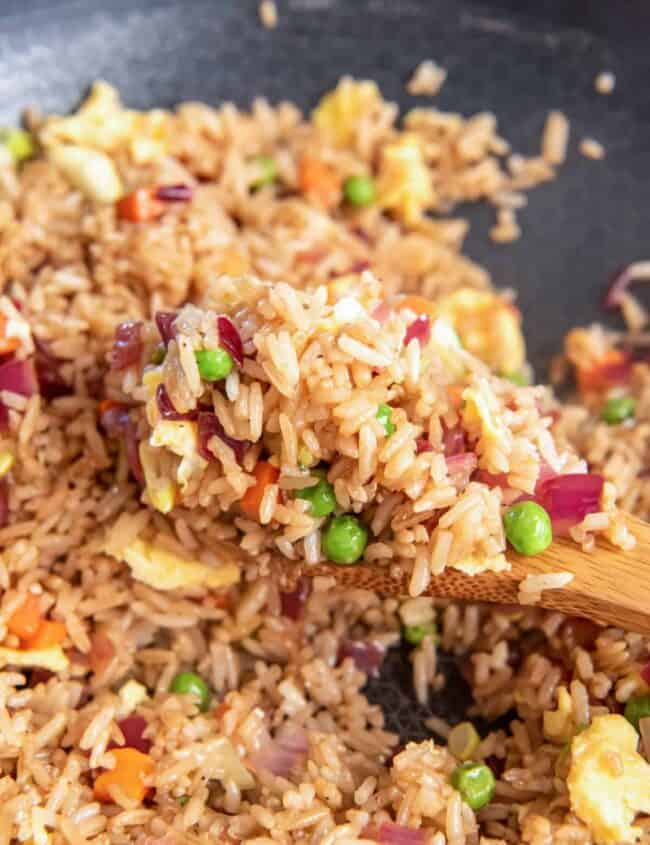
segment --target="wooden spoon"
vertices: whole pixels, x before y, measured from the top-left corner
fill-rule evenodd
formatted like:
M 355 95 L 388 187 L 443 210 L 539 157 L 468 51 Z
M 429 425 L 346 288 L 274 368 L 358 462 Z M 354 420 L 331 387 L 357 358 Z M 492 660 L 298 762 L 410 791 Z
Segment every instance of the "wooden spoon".
M 586 553 L 571 540 L 558 539 L 542 554 L 532 557 L 523 556 L 509 549 L 506 555 L 512 567 L 508 572 L 468 576 L 450 567 L 440 576 L 432 578 L 426 593 L 433 596 L 510 604 L 518 603 L 519 585 L 526 576 L 570 572 L 575 577 L 563 587 L 543 591 L 537 605 L 572 615 L 587 617 L 599 622 L 650 635 L 650 525 L 628 515 L 629 528 L 638 540 L 635 548 L 626 552 L 601 541 L 591 553 Z M 312 565 L 276 558 L 284 584 L 294 584 L 300 575 L 332 576 L 340 585 L 373 590 L 386 595 L 407 596 L 410 572 L 397 573 L 394 566 L 376 566 L 365 564 L 343 566 L 327 563 Z

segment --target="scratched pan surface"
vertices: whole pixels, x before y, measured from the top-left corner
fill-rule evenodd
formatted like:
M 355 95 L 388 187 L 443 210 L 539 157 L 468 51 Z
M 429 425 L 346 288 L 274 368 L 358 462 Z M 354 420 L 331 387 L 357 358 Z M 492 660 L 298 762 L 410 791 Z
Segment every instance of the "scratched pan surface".
M 492 219 L 487 209 L 467 209 L 473 227 L 467 245 L 469 253 L 488 267 L 499 285 L 516 288 L 524 315 L 531 359 L 540 377 L 570 326 L 603 318 L 599 303 L 608 272 L 634 259 L 647 258 L 650 212 L 650 52 L 647 48 L 650 6 L 645 0 L 562 0 L 530 2 L 519 0 L 278 0 L 280 23 L 273 33 L 261 28 L 256 13 L 257 0 L 115 0 L 0 0 L 0 123 L 15 120 L 24 104 L 33 104 L 47 110 L 69 110 L 94 78 L 102 77 L 117 85 L 128 103 L 142 108 L 189 99 L 246 103 L 260 93 L 274 100 L 288 98 L 307 108 L 343 73 L 377 79 L 385 95 L 406 107 L 431 101 L 406 98 L 403 85 L 416 63 L 430 57 L 449 69 L 448 80 L 435 104 L 465 113 L 491 108 L 498 115 L 503 132 L 520 152 L 535 153 L 545 113 L 553 107 L 567 112 L 572 122 L 572 151 L 558 181 L 535 190 L 521 216 L 525 237 L 510 247 L 493 247 L 486 237 Z M 410 695 L 408 651 L 394 650 L 388 658 L 381 678 L 368 686 L 371 698 L 383 705 L 390 724 L 406 738 L 425 736 L 423 720 L 431 711 L 416 706 Z M 432 711 L 456 721 L 470 700 L 456 661 L 443 656 L 443 666 L 449 677 L 448 689 L 433 702 Z M 593 136 L 607 147 L 604 162 L 585 161 L 576 151 L 578 139 Z M 619 85 L 611 97 L 598 96 L 593 89 L 593 77 L 603 68 L 615 72 Z

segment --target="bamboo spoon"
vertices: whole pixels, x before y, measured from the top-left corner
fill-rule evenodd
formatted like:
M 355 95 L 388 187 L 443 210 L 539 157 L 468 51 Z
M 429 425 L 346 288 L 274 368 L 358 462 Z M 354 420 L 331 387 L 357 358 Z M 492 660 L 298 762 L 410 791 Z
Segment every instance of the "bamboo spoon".
M 575 577 L 563 587 L 543 591 L 536 605 L 568 614 L 591 618 L 595 621 L 650 635 L 650 525 L 632 516 L 627 516 L 630 529 L 637 539 L 635 549 L 625 552 L 601 541 L 591 553 L 586 553 L 571 540 L 557 539 L 543 554 L 527 557 L 508 549 L 507 556 L 512 568 L 508 572 L 468 576 L 457 570 L 449 568 L 440 576 L 432 578 L 426 593 L 433 596 L 510 604 L 518 603 L 519 587 L 525 576 L 569 572 Z M 399 574 L 390 566 L 374 566 L 366 564 L 343 566 L 327 563 L 312 565 L 275 558 L 284 585 L 293 585 L 300 575 L 332 576 L 339 585 L 376 591 L 385 595 L 408 596 L 409 572 Z

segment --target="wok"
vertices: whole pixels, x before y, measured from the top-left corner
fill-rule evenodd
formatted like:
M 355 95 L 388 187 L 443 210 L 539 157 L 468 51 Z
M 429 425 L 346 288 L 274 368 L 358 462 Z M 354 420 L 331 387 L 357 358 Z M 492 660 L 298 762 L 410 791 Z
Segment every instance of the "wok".
M 609 272 L 635 259 L 648 258 L 650 145 L 650 52 L 647 48 L 650 6 L 642 0 L 536 0 L 278 0 L 279 26 L 271 32 L 260 25 L 256 0 L 0 0 L 0 123 L 15 122 L 25 104 L 61 112 L 73 107 L 93 78 L 104 78 L 118 87 L 127 103 L 138 108 L 172 104 L 186 99 L 247 104 L 258 94 L 275 101 L 287 97 L 306 109 L 344 73 L 376 79 L 385 95 L 406 107 L 423 101 L 407 97 L 403 84 L 419 61 L 431 57 L 448 69 L 448 80 L 436 102 L 440 108 L 468 113 L 488 109 L 497 113 L 503 133 L 521 153 L 536 152 L 546 111 L 558 107 L 571 118 L 572 150 L 558 180 L 534 190 L 520 217 L 525 234 L 515 245 L 496 247 L 486 237 L 493 217 L 487 208 L 460 209 L 472 224 L 466 252 L 488 267 L 498 285 L 516 288 L 523 313 L 530 357 L 540 379 L 570 326 L 603 318 L 600 301 Z M 370 682 L 369 696 L 384 707 L 390 726 L 411 739 L 424 736 L 423 720 L 431 711 L 416 707 L 411 699 L 407 652 L 392 651 L 380 679 Z M 449 676 L 448 688 L 432 702 L 432 711 L 457 720 L 469 697 L 454 659 L 442 658 Z M 577 153 L 577 140 L 595 136 L 608 150 L 604 162 L 588 161 Z M 599 96 L 593 89 L 594 76 L 604 68 L 615 72 L 618 86 L 610 97 Z

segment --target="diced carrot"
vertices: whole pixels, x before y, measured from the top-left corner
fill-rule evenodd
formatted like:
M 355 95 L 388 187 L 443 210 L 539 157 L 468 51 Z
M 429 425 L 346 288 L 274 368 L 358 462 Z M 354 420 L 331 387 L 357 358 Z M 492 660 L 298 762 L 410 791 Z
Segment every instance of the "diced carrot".
M 416 295 L 408 295 L 399 299 L 396 304 L 397 310 L 409 310 L 419 315 L 427 315 L 433 317 L 437 316 L 436 307 L 432 301 L 424 297 Z
M 0 312 L 0 355 L 10 354 L 20 347 L 20 339 L 12 336 L 6 336 L 7 324 L 8 320 L 4 313 Z
M 253 519 L 259 519 L 259 514 L 260 506 L 267 486 L 276 482 L 279 476 L 279 470 L 271 464 L 265 461 L 259 461 L 256 465 L 252 473 L 256 479 L 255 484 L 248 488 L 241 499 L 240 506 L 242 511 L 249 517 Z
M 331 167 L 322 160 L 305 155 L 299 162 L 298 175 L 298 184 L 302 193 L 311 197 L 322 207 L 328 209 L 335 207 L 341 201 L 341 179 L 339 174 Z
M 10 632 L 22 639 L 28 638 L 34 636 L 43 621 L 43 615 L 41 609 L 39 597 L 32 593 L 29 593 L 23 602 L 13 613 L 8 621 L 7 627 Z
M 42 649 L 54 646 L 60 644 L 65 638 L 67 633 L 65 625 L 60 622 L 49 620 L 42 620 L 36 631 L 33 635 L 22 638 L 21 644 L 24 649 Z
M 631 375 L 632 366 L 630 358 L 625 352 L 619 349 L 612 348 L 600 359 L 590 366 L 577 367 L 576 374 L 578 386 L 581 393 L 585 393 L 606 390 L 612 387 L 628 383 Z
M 94 796 L 101 802 L 112 802 L 111 788 L 116 787 L 126 798 L 141 803 L 151 789 L 144 782 L 145 778 L 154 771 L 154 761 L 150 756 L 130 747 L 112 749 L 110 753 L 115 757 L 115 767 L 100 774 L 94 782 Z
M 147 222 L 155 220 L 163 214 L 165 206 L 157 200 L 153 191 L 148 188 L 139 188 L 125 196 L 116 203 L 116 212 L 119 219 L 126 220 L 132 222 Z

